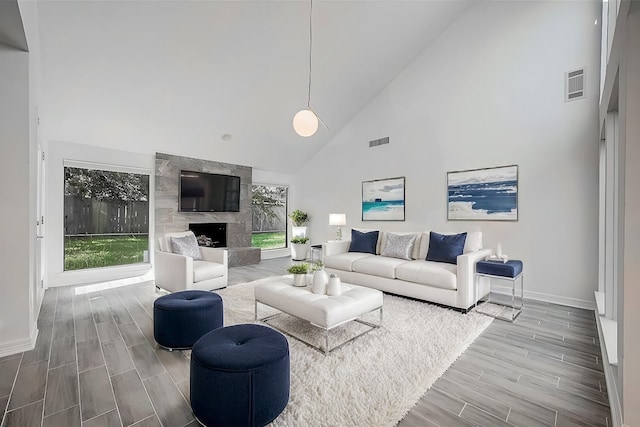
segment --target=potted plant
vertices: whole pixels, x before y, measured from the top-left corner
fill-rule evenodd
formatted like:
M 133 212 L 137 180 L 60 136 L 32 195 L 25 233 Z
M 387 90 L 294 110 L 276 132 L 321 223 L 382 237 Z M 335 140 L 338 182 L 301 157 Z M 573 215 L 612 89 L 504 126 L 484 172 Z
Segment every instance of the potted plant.
M 297 209 L 292 212 L 289 215 L 292 221 L 294 226 L 299 227 L 301 227 L 305 225 L 310 219 L 309 214 L 300 210 Z
M 307 237 L 307 228 L 305 224 L 309 223 L 310 217 L 307 213 L 297 209 L 289 214 L 289 218 L 291 218 L 292 222 L 292 237 Z
M 291 274 L 293 274 L 294 280 L 294 285 L 299 287 L 306 286 L 306 275 L 309 270 L 309 266 L 305 263 L 300 264 L 294 264 L 286 270 Z
M 314 272 L 319 271 L 324 269 L 324 263 L 321 261 L 316 261 L 312 263 L 309 268 L 310 270 L 310 272 Z
M 307 255 L 308 247 L 307 242 L 308 244 L 309 238 L 307 237 L 294 237 L 290 240 L 291 244 L 291 251 L 293 260 L 305 260 Z

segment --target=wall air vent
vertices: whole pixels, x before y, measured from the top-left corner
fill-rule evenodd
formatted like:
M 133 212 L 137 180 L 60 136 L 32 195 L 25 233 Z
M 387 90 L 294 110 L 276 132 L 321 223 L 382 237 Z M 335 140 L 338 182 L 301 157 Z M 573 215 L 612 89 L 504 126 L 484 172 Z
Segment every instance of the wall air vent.
M 369 146 L 370 148 L 375 147 L 381 145 L 387 144 L 390 142 L 389 137 L 385 137 L 380 139 L 369 141 Z
M 585 98 L 585 68 L 580 69 L 572 71 L 565 73 L 565 102 L 573 101 L 579 99 Z

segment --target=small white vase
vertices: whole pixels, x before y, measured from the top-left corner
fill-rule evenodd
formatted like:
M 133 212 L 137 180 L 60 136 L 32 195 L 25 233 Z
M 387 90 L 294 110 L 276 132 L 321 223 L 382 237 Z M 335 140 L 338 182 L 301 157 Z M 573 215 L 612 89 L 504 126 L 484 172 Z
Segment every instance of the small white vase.
M 322 269 L 315 272 L 313 276 L 312 285 L 311 289 L 313 293 L 323 295 L 326 293 L 327 283 L 328 285 L 329 278 L 328 274 Z
M 294 286 L 298 287 L 302 287 L 306 286 L 306 274 L 294 274 L 293 276 L 294 282 Z
M 340 278 L 336 276 L 333 274 L 331 274 L 328 282 L 326 291 L 328 296 L 338 296 L 342 294 L 342 286 Z

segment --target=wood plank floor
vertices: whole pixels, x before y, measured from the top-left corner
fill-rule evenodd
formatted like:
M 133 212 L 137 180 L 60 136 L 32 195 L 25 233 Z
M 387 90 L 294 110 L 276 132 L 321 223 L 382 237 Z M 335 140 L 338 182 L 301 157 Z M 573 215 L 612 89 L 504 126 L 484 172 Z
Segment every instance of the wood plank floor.
M 188 405 L 188 360 L 179 352 L 169 352 L 158 348 L 153 339 L 152 303 L 157 295 L 152 284 L 137 284 L 119 288 L 83 293 L 84 287 L 54 288 L 47 290 L 38 321 L 40 332 L 35 350 L 0 358 L 0 406 L 1 426 L 93 427 L 98 426 L 196 426 Z M 594 314 L 590 311 L 526 300 L 525 310 L 514 324 L 496 320 L 434 385 L 401 422 L 399 426 L 546 426 L 608 426 L 609 410 Z M 286 268 L 293 262 L 288 258 L 278 258 L 255 265 L 230 269 L 230 285 L 285 273 Z
M 422 426 L 606 426 L 610 425 L 610 412 L 595 318 L 593 311 L 529 300 L 525 300 L 524 310 L 514 323 L 495 320 L 431 388 L 399 425 L 403 427 Z

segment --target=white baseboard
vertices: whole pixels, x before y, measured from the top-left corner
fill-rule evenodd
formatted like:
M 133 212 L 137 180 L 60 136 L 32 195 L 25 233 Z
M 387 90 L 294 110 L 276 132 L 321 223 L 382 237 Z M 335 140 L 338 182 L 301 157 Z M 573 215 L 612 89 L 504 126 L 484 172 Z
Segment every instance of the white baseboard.
M 592 310 L 596 309 L 595 301 L 584 300 L 566 297 L 531 291 L 524 289 L 524 298 L 534 299 L 535 300 L 558 304 L 568 306 Z M 491 284 L 491 288 L 492 292 L 508 295 L 512 295 L 512 288 L 509 286 Z
M 34 327 L 30 335 L 30 337 L 7 341 L 0 343 L 0 357 L 3 357 L 27 351 L 33 350 L 35 346 L 39 331 L 36 325 L 34 323 Z
M 286 257 L 291 255 L 291 251 L 290 248 L 284 248 L 280 249 L 264 250 L 261 253 L 261 259 L 264 260 L 277 258 Z
M 84 285 L 141 276 L 142 276 L 153 270 L 151 263 L 139 263 L 130 265 L 107 267 L 82 270 L 76 270 L 57 273 L 51 275 L 48 282 L 48 287 L 56 287 L 72 285 Z

